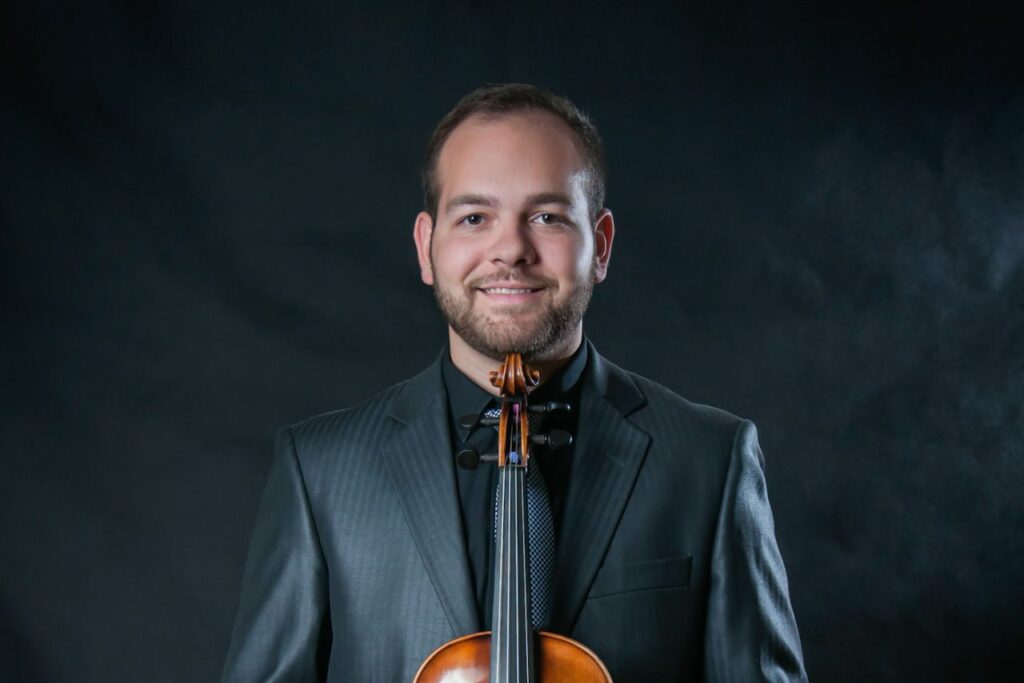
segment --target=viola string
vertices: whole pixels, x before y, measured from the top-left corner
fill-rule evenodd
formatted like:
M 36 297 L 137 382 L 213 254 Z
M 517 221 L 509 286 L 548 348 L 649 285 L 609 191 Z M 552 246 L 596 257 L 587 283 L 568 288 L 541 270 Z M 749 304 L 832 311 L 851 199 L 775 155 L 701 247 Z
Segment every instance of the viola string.
M 523 578 L 522 582 L 524 590 L 520 591 L 523 597 L 523 608 L 517 616 L 519 629 L 519 635 L 525 655 L 525 669 L 522 675 L 525 679 L 529 674 L 529 645 L 528 641 L 529 619 L 528 609 L 529 603 L 529 587 L 528 566 L 526 566 L 527 548 L 524 542 L 520 555 L 523 560 L 520 565 Z M 523 469 L 518 469 L 517 474 L 518 491 L 524 495 L 519 496 L 518 513 L 518 520 L 521 529 L 525 528 L 525 493 Z M 519 538 L 523 538 L 522 533 Z
M 497 600 L 495 620 L 492 626 L 495 683 L 528 683 L 530 679 L 532 632 L 530 617 L 529 552 L 527 533 L 526 474 L 528 466 L 525 452 L 528 446 L 523 439 L 522 418 L 526 403 L 505 399 L 506 437 L 502 446 L 507 456 L 504 466 L 499 469 L 499 527 L 496 556 L 500 570 L 496 579 Z
M 502 580 L 504 572 L 498 571 L 498 583 L 496 589 L 500 598 L 498 602 L 499 612 L 493 625 L 499 628 L 504 616 L 504 589 Z M 504 561 L 505 547 L 505 532 L 503 519 L 504 513 L 499 520 L 501 527 L 498 537 L 498 562 L 500 567 Z M 504 660 L 502 656 L 502 641 L 495 627 L 493 633 L 496 650 L 495 661 L 500 667 Z M 500 504 L 504 509 L 506 503 L 505 479 L 501 471 Z M 500 674 L 500 668 L 495 670 L 496 675 Z
M 518 609 L 520 576 L 518 574 L 518 560 L 520 548 L 518 547 L 519 529 L 514 530 L 518 533 L 513 534 L 511 541 L 515 544 L 515 550 L 513 554 L 511 570 L 514 574 L 516 588 L 513 592 L 515 603 L 512 610 L 512 629 L 510 636 L 514 639 L 518 639 L 518 619 L 519 613 Z M 514 427 L 512 445 L 516 456 L 513 462 L 514 467 L 518 465 L 521 457 L 519 438 L 519 417 L 518 404 L 513 402 L 513 423 Z M 518 522 L 518 497 L 515 490 L 512 494 L 512 514 L 510 518 L 516 526 Z M 517 470 L 510 470 L 509 477 L 511 481 L 515 477 Z M 515 646 L 514 651 L 518 652 L 519 648 Z M 518 644 L 513 640 L 514 645 Z

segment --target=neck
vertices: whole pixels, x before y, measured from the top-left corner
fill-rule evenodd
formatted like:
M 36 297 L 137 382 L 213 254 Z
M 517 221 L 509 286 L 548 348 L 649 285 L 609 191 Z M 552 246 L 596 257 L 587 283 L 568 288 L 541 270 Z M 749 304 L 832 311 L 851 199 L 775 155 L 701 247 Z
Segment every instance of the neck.
M 496 369 L 498 365 L 504 361 L 504 356 L 496 358 L 478 351 L 470 346 L 449 327 L 449 345 L 453 365 L 476 384 L 495 396 L 500 392 L 490 383 L 490 373 Z M 540 386 L 563 366 L 567 363 L 582 343 L 582 324 L 564 342 L 543 358 L 529 358 L 529 367 L 540 372 Z

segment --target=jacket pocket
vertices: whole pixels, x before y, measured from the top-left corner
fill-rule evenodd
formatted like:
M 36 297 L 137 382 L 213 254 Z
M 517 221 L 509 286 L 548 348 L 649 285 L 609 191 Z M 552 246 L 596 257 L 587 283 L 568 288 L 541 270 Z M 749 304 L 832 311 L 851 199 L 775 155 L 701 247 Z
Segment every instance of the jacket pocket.
M 684 587 L 689 585 L 692 565 L 692 556 L 685 556 L 603 566 L 599 571 L 589 593 L 589 599 L 630 592 L 663 588 Z

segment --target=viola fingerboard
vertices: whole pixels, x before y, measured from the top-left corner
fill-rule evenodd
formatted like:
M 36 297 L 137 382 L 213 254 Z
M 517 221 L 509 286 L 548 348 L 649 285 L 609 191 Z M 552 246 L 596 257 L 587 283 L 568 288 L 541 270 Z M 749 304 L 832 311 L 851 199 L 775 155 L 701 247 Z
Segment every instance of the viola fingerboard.
M 527 521 L 525 488 L 526 467 L 510 465 L 500 468 L 499 475 L 495 547 L 494 584 L 494 599 L 492 613 L 492 633 L 489 683 L 534 683 L 535 679 L 534 643 L 530 619 L 530 603 L 529 567 L 527 552 Z

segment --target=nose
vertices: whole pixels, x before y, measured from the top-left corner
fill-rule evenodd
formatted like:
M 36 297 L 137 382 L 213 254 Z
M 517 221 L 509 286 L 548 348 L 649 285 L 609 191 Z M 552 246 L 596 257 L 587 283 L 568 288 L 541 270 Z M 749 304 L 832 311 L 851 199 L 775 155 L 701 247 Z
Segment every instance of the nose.
M 531 240 L 527 221 L 512 218 L 501 221 L 493 232 L 494 237 L 489 247 L 489 257 L 492 263 L 509 267 L 527 265 L 533 263 L 536 259 L 536 252 Z

